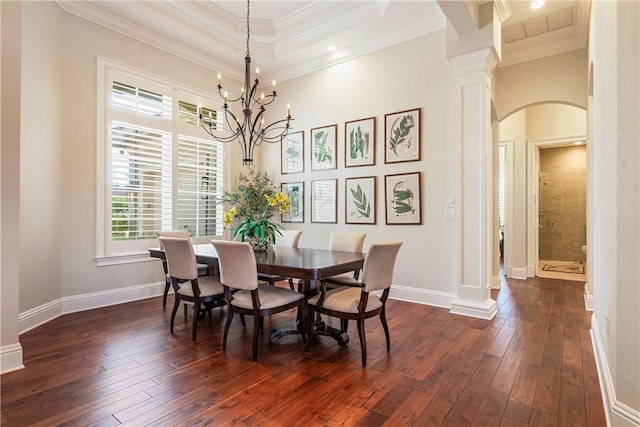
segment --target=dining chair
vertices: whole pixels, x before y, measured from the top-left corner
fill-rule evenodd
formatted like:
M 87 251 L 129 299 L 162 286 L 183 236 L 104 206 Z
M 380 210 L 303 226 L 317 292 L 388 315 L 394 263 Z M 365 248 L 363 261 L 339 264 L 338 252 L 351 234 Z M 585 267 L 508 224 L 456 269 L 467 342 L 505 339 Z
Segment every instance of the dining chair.
M 364 242 L 366 237 L 366 233 L 344 232 L 333 232 L 330 234 L 329 249 L 333 250 L 349 252 L 362 252 Z M 356 271 L 341 274 L 331 277 L 337 280 L 343 278 L 347 278 L 350 276 L 356 279 L 359 277 L 360 270 L 354 270 Z
M 300 230 L 281 230 L 282 234 L 281 236 L 277 236 L 276 242 L 274 246 L 279 247 L 288 247 L 297 248 L 302 231 Z M 264 281 L 273 286 L 276 282 L 283 281 L 288 281 L 291 290 L 295 290 L 292 277 L 279 275 L 275 275 L 263 273 L 258 273 L 258 279 Z
M 159 239 L 164 250 L 168 268 L 169 278 L 173 288 L 175 297 L 171 318 L 170 330 L 173 335 L 176 314 L 181 301 L 193 302 L 194 309 L 192 331 L 192 341 L 196 340 L 197 327 L 200 309 L 200 305 L 204 304 L 209 310 L 214 307 L 221 307 L 225 303 L 223 286 L 216 276 L 199 276 L 194 249 L 189 238 L 169 237 L 160 237 Z
M 304 315 L 306 311 L 306 301 L 303 294 L 287 288 L 263 284 L 259 284 L 255 254 L 249 242 L 243 242 L 211 240 L 217 252 L 221 277 L 228 308 L 223 337 L 223 349 L 226 349 L 227 337 L 234 314 L 238 312 L 241 316 L 248 315 L 254 316 L 252 352 L 252 360 L 257 361 L 258 336 L 263 324 L 263 317 L 272 314 L 298 307 L 301 313 L 300 318 L 299 330 L 305 340 Z
M 190 240 L 190 235 L 188 230 L 168 230 L 166 231 L 160 231 L 156 232 L 158 237 L 166 237 L 189 238 Z M 171 286 L 171 282 L 169 278 L 166 260 L 162 260 L 162 264 L 165 276 L 165 286 L 163 294 L 163 308 L 166 308 L 166 302 L 168 297 L 168 293 Z M 202 264 L 197 264 L 198 274 L 200 276 L 204 276 L 209 275 L 210 270 L 208 265 Z M 162 243 L 160 243 L 160 248 L 163 249 Z
M 320 313 L 341 319 L 341 332 L 346 332 L 346 327 L 349 320 L 356 320 L 361 348 L 362 366 L 366 368 L 366 344 L 364 320 L 379 315 L 385 334 L 388 353 L 390 349 L 390 337 L 385 313 L 386 305 L 393 276 L 394 264 L 403 241 L 392 241 L 388 242 L 373 243 L 369 248 L 365 257 L 362 275 L 362 280 L 347 276 L 338 279 L 328 278 L 320 282 L 320 292 L 307 301 L 308 313 L 307 318 L 312 318 L 314 312 Z M 330 333 L 324 330 L 314 331 L 312 326 L 308 328 L 308 337 L 305 351 L 310 351 L 312 334 L 317 335 L 329 335 Z M 340 286 L 333 289 L 327 289 L 326 283 L 331 283 Z M 381 295 L 375 291 L 382 291 Z

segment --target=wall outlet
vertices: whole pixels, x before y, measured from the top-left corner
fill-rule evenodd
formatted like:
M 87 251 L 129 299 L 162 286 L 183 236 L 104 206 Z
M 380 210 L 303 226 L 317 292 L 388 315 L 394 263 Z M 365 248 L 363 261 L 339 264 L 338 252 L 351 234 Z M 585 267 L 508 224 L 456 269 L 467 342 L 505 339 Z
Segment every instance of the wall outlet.
M 605 318 L 605 331 L 608 338 L 609 335 L 609 318 L 608 314 Z

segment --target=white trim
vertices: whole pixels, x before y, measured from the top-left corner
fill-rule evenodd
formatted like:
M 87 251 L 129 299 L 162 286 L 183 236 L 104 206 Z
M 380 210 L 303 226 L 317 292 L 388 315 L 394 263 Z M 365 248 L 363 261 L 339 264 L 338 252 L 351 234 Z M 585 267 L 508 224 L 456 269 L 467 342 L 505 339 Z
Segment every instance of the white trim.
M 640 426 L 640 412 L 616 400 L 615 387 L 608 364 L 604 347 L 601 341 L 596 316 L 592 314 L 591 323 L 591 336 L 594 353 L 606 418 L 607 426 L 621 426 L 625 425 L 634 426 Z
M 61 298 L 47 303 L 19 314 L 19 333 L 22 334 L 52 320 L 64 314 L 93 309 L 118 304 L 154 297 L 155 297 L 163 294 L 165 283 L 163 281 L 98 292 Z
M 595 298 L 593 294 L 589 294 L 589 288 L 586 282 L 585 283 L 585 290 L 584 294 L 585 308 L 588 311 L 594 311 L 595 303 Z
M 508 277 L 515 279 L 523 280 L 527 279 L 528 275 L 527 274 L 527 269 L 526 267 L 522 268 L 517 268 L 510 266 L 507 269 L 509 273 Z
M 450 313 L 488 320 L 493 319 L 497 313 L 497 308 L 496 301 L 492 299 L 488 299 L 483 303 L 478 303 L 477 301 L 457 299 L 451 303 L 451 308 Z
M 499 275 L 492 275 L 491 280 L 491 289 L 501 289 L 501 279 Z
M 154 261 L 159 261 L 159 258 L 151 258 L 148 251 L 135 253 L 121 254 L 109 256 L 100 256 L 95 259 L 97 267 L 116 265 L 125 264 Z
M 404 286 L 393 285 L 390 290 L 390 298 L 393 299 L 426 305 L 447 308 L 451 308 L 451 303 L 455 300 L 456 295 L 452 293 L 448 293 L 415 288 Z
M 0 374 L 4 374 L 18 370 L 19 370 L 24 368 L 23 361 L 23 355 L 22 348 L 20 343 L 16 343 L 0 347 Z
M 499 146 L 505 146 L 505 216 L 503 244 L 504 251 L 503 264 L 507 267 L 513 258 L 514 248 L 513 215 L 513 202 L 514 198 L 513 191 L 514 150 L 513 148 L 514 142 L 512 139 L 499 142 Z M 512 268 L 510 267 L 505 270 L 507 277 L 512 278 L 513 276 Z

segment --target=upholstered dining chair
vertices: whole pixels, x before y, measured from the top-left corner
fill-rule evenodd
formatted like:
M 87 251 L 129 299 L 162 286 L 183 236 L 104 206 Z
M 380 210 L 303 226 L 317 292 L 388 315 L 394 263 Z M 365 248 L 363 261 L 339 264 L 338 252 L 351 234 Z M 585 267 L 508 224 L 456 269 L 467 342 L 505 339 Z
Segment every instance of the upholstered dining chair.
M 217 252 L 221 277 L 228 308 L 223 337 L 223 349 L 226 349 L 227 337 L 234 314 L 237 312 L 241 315 L 249 315 L 254 316 L 252 354 L 252 360 L 256 362 L 257 356 L 259 332 L 262 328 L 263 317 L 272 314 L 288 310 L 296 307 L 300 308 L 302 321 L 299 326 L 301 334 L 305 337 L 304 314 L 306 310 L 306 301 L 303 294 L 287 288 L 259 284 L 255 254 L 249 242 L 243 242 L 211 240 Z
M 176 313 L 181 301 L 188 301 L 193 303 L 194 309 L 192 331 L 192 341 L 196 340 L 197 327 L 201 302 L 209 308 L 223 306 L 225 302 L 223 287 L 217 277 L 209 276 L 199 276 L 194 249 L 189 238 L 167 237 L 160 237 L 159 239 L 164 250 L 167 263 L 169 278 L 175 293 L 174 304 L 171 317 L 170 330 L 173 334 Z
M 402 244 L 401 240 L 389 242 L 373 243 L 369 248 L 365 257 L 361 280 L 348 276 L 337 278 L 331 278 L 321 281 L 319 294 L 309 299 L 307 305 L 309 312 L 307 317 L 311 319 L 313 311 L 341 319 L 341 331 L 346 333 L 347 321 L 356 319 L 361 348 L 362 366 L 366 367 L 367 353 L 364 320 L 379 315 L 385 334 L 388 353 L 390 349 L 390 337 L 385 313 L 386 305 L 393 276 L 394 267 L 398 252 Z M 313 327 L 308 327 L 308 334 L 326 334 L 324 331 L 313 331 Z M 327 290 L 326 283 L 331 283 L 340 286 L 333 289 Z M 310 351 L 311 343 L 311 335 L 308 337 L 306 351 Z M 382 291 L 381 295 L 375 291 Z
M 274 246 L 279 247 L 290 247 L 297 248 L 302 231 L 300 230 L 282 230 L 282 235 L 276 237 L 276 242 Z M 288 281 L 291 290 L 295 290 L 292 277 L 262 273 L 258 273 L 258 279 L 266 282 L 270 285 L 275 285 L 276 282 L 283 281 Z
M 165 231 L 160 231 L 156 232 L 158 237 L 165 237 L 190 238 L 190 233 L 186 230 L 169 230 Z M 171 287 L 171 282 L 168 273 L 167 265 L 166 260 L 162 260 L 162 264 L 165 276 L 165 286 L 163 294 L 163 308 L 166 308 L 166 303 L 168 295 L 169 290 Z M 197 264 L 198 274 L 200 276 L 205 276 L 209 274 L 209 266 L 202 264 Z M 160 243 L 160 248 L 163 249 L 162 243 Z
M 329 249 L 333 250 L 349 252 L 362 252 L 363 247 L 366 236 L 366 233 L 344 232 L 333 232 L 330 234 Z M 360 271 L 358 270 L 352 272 L 340 274 L 332 277 L 337 280 L 351 276 L 353 278 L 358 278 Z

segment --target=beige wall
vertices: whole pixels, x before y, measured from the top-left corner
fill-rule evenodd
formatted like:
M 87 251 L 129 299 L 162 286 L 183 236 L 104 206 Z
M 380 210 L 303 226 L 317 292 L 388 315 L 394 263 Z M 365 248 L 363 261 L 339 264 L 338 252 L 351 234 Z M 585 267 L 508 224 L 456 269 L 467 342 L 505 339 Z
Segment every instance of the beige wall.
M 367 233 L 365 249 L 371 242 L 395 239 L 404 240 L 395 269 L 394 284 L 413 288 L 418 292 L 433 291 L 451 294 L 456 292 L 457 246 L 455 238 L 456 221 L 444 221 L 444 212 L 447 197 L 459 198 L 457 191 L 460 171 L 456 167 L 456 148 L 453 142 L 454 116 L 454 77 L 451 64 L 443 57 L 445 38 L 444 30 L 281 84 L 279 88 L 280 103 L 291 102 L 295 129 L 305 132 L 305 172 L 300 174 L 280 175 L 280 144 L 259 147 L 261 166 L 279 182 L 305 181 L 305 224 L 286 224 L 289 228 L 303 229 L 300 246 L 323 248 L 328 246 L 330 231 L 355 231 Z M 384 196 L 384 175 L 414 171 L 422 172 L 422 225 L 385 225 Z M 414 108 L 422 108 L 421 160 L 416 162 L 384 164 L 384 114 Z M 377 225 L 345 225 L 345 177 L 377 176 Z M 376 117 L 376 166 L 345 168 L 344 122 L 367 117 Z M 338 178 L 338 224 L 310 224 L 310 185 L 312 180 Z M 337 170 L 310 171 L 310 128 L 338 124 Z
M 495 101 L 498 119 L 502 120 L 511 114 L 525 106 L 543 103 L 563 103 L 584 108 L 587 106 L 587 96 L 585 88 L 587 87 L 587 49 L 580 49 L 528 62 L 498 68 L 497 78 L 499 83 L 498 95 Z
M 589 43 L 589 58 L 593 65 L 593 96 L 590 101 L 593 132 L 589 141 L 593 156 L 590 181 L 594 184 L 588 195 L 593 198 L 593 211 L 590 215 L 590 228 L 593 234 L 589 257 L 593 258 L 592 276 L 589 280 L 594 292 L 595 307 L 592 322 L 594 344 L 600 367 L 600 382 L 605 388 L 605 404 L 613 426 L 640 425 L 640 296 L 640 192 L 640 90 L 640 4 L 636 1 L 602 2 L 592 2 Z

